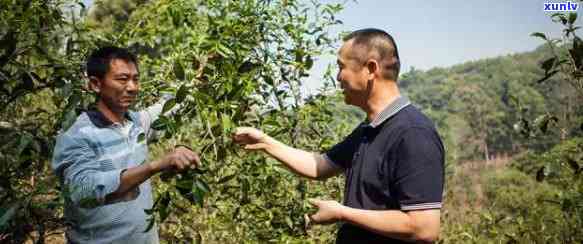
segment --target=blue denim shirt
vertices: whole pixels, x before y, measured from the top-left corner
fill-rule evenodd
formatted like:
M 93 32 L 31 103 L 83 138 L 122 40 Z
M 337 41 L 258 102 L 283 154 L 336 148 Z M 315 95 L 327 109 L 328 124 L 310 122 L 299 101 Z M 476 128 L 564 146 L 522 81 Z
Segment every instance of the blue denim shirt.
M 90 111 L 82 113 L 68 130 L 58 136 L 52 162 L 52 168 L 60 180 L 65 196 L 65 218 L 70 227 L 66 230 L 67 240 L 71 243 L 159 243 L 156 225 L 150 231 L 145 232 L 149 222 L 144 210 L 152 208 L 153 202 L 150 180 L 145 181 L 138 187 L 121 198 L 114 201 L 107 201 L 105 196 L 117 190 L 120 184 L 121 174 L 124 170 L 147 162 L 148 156 L 147 139 L 151 133 L 150 125 L 158 116 L 162 109 L 162 104 L 157 104 L 141 112 L 129 112 L 125 115 L 127 119 L 124 124 L 112 123 L 98 111 Z

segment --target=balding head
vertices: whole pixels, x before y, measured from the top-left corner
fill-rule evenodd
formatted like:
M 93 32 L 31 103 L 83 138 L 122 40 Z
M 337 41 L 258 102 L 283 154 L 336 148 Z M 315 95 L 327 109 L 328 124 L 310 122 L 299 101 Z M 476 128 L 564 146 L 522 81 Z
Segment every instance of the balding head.
M 381 75 L 383 79 L 392 80 L 397 81 L 400 69 L 400 61 L 396 44 L 392 36 L 384 31 L 378 29 L 374 29 L 363 29 L 355 31 L 351 33 L 343 39 L 346 45 L 351 47 L 352 52 L 351 53 L 350 58 L 362 64 L 366 63 L 368 59 L 373 59 L 379 62 Z

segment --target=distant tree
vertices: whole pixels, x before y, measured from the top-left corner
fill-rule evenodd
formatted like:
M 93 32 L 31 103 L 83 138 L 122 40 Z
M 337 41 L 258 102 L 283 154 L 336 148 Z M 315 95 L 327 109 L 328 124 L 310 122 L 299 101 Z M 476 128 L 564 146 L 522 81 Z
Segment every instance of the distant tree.
M 88 13 L 87 20 L 88 24 L 97 29 L 102 29 L 108 31 L 118 31 L 122 29 L 124 24 L 130 19 L 132 12 L 136 10 L 140 6 L 148 2 L 150 0 L 96 0 L 90 8 Z
M 479 84 L 464 81 L 460 81 L 456 85 L 450 105 L 452 110 L 460 114 L 468 123 L 471 133 L 469 133 L 462 144 L 465 147 L 473 145 L 478 145 L 479 150 L 481 151 L 486 161 L 490 160 L 489 139 L 492 135 L 499 133 L 502 123 L 503 111 L 500 110 L 500 102 L 495 95 L 482 88 Z

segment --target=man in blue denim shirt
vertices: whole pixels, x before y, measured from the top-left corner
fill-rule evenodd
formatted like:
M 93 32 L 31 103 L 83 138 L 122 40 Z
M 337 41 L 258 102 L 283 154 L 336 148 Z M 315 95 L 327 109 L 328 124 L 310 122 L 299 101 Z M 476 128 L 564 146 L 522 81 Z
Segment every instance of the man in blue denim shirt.
M 134 101 L 139 91 L 137 60 L 135 56 L 125 49 L 114 47 L 104 47 L 92 53 L 88 59 L 87 70 L 91 89 L 98 94 L 96 109 L 82 113 L 68 130 L 58 136 L 53 157 L 52 168 L 60 180 L 66 197 L 65 210 L 65 217 L 70 227 L 66 233 L 68 243 L 159 243 L 156 227 L 146 232 L 148 221 L 144 209 L 152 208 L 153 202 L 149 178 L 159 172 L 170 169 L 183 170 L 196 167 L 200 162 L 198 155 L 185 147 L 179 147 L 156 160 L 148 162 L 147 140 L 151 133 L 150 125 L 155 121 L 161 112 L 163 104 L 158 103 L 140 112 L 129 111 L 129 107 Z

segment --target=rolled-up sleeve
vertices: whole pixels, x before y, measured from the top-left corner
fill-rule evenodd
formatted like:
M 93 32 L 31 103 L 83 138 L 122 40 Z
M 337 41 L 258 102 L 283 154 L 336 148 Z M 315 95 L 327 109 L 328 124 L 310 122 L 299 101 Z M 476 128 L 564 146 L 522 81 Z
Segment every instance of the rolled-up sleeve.
M 155 130 L 151 130 L 151 126 L 160 116 L 162 112 L 164 104 L 175 97 L 169 94 L 164 94 L 160 100 L 154 104 L 139 112 L 139 116 L 141 125 L 146 131 L 147 136 L 151 139 L 155 139 L 158 135 Z M 166 116 L 172 116 L 180 109 L 181 105 L 177 105 L 171 109 L 164 114 Z
M 404 132 L 398 148 L 399 159 L 396 174 L 396 179 L 393 187 L 396 192 L 396 197 L 401 206 L 401 209 L 406 211 L 413 210 L 438 209 L 442 207 L 442 196 L 444 184 L 444 151 L 442 143 L 435 131 L 427 128 L 419 128 L 413 127 Z
M 64 134 L 58 137 L 57 140 L 52 163 L 52 169 L 59 178 L 63 186 L 63 191 L 66 198 L 70 200 L 73 204 L 86 208 L 95 207 L 106 203 L 105 199 L 107 195 L 117 190 L 120 184 L 121 174 L 124 169 L 107 170 L 103 170 L 99 161 L 94 151 L 89 145 L 87 141 Z

